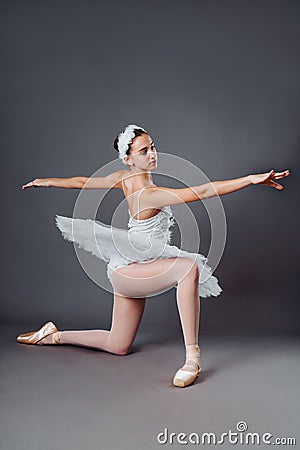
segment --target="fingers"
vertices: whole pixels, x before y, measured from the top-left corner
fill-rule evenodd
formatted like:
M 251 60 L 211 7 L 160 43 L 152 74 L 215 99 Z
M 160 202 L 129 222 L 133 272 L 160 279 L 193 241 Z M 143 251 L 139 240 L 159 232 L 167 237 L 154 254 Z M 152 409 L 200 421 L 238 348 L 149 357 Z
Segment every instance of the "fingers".
M 275 172 L 273 168 L 269 173 L 268 171 L 269 176 L 268 177 L 269 180 L 276 179 L 276 180 L 279 179 L 283 178 L 287 176 L 289 176 L 290 172 L 288 169 L 282 172 Z M 278 185 L 282 187 L 280 189 L 282 189 L 284 188 L 280 185 Z M 279 189 L 278 187 L 277 188 Z
M 283 176 L 283 174 L 287 175 L 291 173 L 290 172 L 287 168 L 287 170 L 280 172 L 276 172 L 276 176 L 278 174 L 282 174 Z
M 289 174 L 290 172 L 290 170 L 288 169 L 284 171 L 280 172 L 276 172 L 275 171 L 274 169 L 271 170 L 267 173 L 275 172 L 277 175 L 278 174 L 286 174 L 284 173 Z
M 289 176 L 290 173 L 289 170 L 287 170 L 283 172 L 276 172 L 273 176 L 272 178 L 275 179 L 279 179 Z
M 285 177 L 289 175 L 287 174 L 275 174 L 273 178 L 276 179 L 280 179 Z
M 280 172 L 276 172 L 275 175 L 289 175 L 290 173 L 290 171 L 288 170 L 287 170 Z
M 22 189 L 26 189 L 32 186 L 33 184 L 33 182 L 30 182 L 22 186 Z
M 34 181 L 33 181 L 31 182 L 30 182 L 22 186 L 22 190 L 26 189 L 33 186 L 35 188 L 39 187 L 35 185 L 34 186 Z
M 38 188 L 39 186 L 39 179 L 36 179 L 32 181 L 27 183 L 28 184 L 22 185 L 22 190 L 26 189 L 30 187 Z
M 270 180 L 269 182 L 270 186 L 272 186 L 279 190 L 283 190 L 284 188 L 281 184 L 277 183 L 274 183 L 276 182 Z

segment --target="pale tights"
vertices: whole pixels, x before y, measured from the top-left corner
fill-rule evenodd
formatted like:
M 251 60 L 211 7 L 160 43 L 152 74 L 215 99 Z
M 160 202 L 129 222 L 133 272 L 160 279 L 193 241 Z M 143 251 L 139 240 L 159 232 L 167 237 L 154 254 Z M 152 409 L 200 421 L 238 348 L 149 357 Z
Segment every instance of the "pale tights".
M 114 301 L 111 330 L 91 330 L 59 331 L 41 340 L 38 345 L 51 344 L 68 344 L 93 348 L 124 356 L 129 352 L 138 330 L 143 314 L 147 295 L 162 291 L 173 286 L 177 286 L 176 293 L 177 305 L 180 317 L 185 346 L 198 345 L 200 311 L 199 286 L 199 270 L 197 264 L 189 258 L 166 258 L 144 263 L 134 263 L 130 265 L 116 270 L 112 276 L 114 291 Z M 195 370 L 198 358 L 186 358 L 184 370 Z

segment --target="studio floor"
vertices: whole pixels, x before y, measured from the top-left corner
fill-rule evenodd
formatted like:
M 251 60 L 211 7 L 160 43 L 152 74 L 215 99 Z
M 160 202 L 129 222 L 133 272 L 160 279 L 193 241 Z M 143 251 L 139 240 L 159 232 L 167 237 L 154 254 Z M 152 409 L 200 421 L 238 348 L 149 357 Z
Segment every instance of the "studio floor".
M 299 403 L 300 355 L 299 338 L 286 336 L 200 336 L 201 360 L 202 371 L 194 384 L 184 389 L 172 386 L 172 377 L 184 361 L 184 349 L 181 341 L 158 335 L 153 336 L 146 333 L 138 335 L 130 353 L 123 357 L 91 349 L 66 345 L 60 346 L 44 346 L 19 344 L 15 340 L 16 335 L 27 330 L 24 325 L 1 326 L 1 414 L 0 447 L 4 450 L 44 450 L 155 449 L 161 447 L 179 448 L 186 447 L 217 447 L 210 443 L 201 444 L 201 435 L 212 432 L 220 443 L 222 433 L 237 432 L 237 423 L 241 422 L 238 435 L 240 440 L 246 432 L 259 434 L 260 448 L 267 446 L 262 441 L 263 433 L 270 433 L 269 442 L 275 442 L 275 438 L 295 438 L 296 444 L 291 448 L 300 448 L 299 424 L 300 410 Z M 258 445 L 236 445 L 224 437 L 224 443 L 219 444 L 222 449 L 258 447 Z

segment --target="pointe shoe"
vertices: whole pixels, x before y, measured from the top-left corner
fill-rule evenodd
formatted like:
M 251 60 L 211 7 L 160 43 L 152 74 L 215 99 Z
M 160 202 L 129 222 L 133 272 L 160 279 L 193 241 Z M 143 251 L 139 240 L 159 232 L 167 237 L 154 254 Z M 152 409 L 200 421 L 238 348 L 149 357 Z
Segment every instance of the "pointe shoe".
M 186 364 L 195 366 L 195 370 L 193 371 L 184 370 L 182 367 L 176 373 L 173 379 L 173 385 L 179 387 L 185 387 L 193 383 L 198 376 L 201 370 L 200 363 L 200 349 L 198 345 L 191 345 L 186 347 Z
M 54 333 L 59 331 L 53 322 L 46 322 L 39 330 L 21 334 L 17 336 L 17 340 L 19 343 L 30 344 L 36 344 L 42 339 L 49 335 L 53 334 Z M 59 343 L 59 337 L 56 343 Z

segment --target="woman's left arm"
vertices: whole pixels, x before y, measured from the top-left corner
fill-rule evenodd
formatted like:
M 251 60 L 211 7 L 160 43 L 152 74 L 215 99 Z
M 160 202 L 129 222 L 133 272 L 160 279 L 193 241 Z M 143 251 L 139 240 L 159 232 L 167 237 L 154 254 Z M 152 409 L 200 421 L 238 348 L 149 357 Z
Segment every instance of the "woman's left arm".
M 244 177 L 228 180 L 216 181 L 203 185 L 206 189 L 205 198 L 209 198 L 217 195 L 219 196 L 231 193 L 246 187 L 253 184 L 262 184 L 274 187 L 279 190 L 283 190 L 284 189 L 282 185 L 274 181 L 285 177 L 291 174 L 289 170 L 282 172 L 276 172 L 272 169 L 271 171 L 266 173 L 249 175 Z
M 174 205 L 202 200 L 215 196 L 219 196 L 231 193 L 253 184 L 263 184 L 275 187 L 277 189 L 282 190 L 283 186 L 274 181 L 285 177 L 290 174 L 289 170 L 282 172 L 276 172 L 272 169 L 270 172 L 259 174 L 250 175 L 236 179 L 210 182 L 205 184 L 183 188 L 176 188 L 155 187 L 147 189 L 143 193 L 145 208 L 160 208 L 167 205 Z

